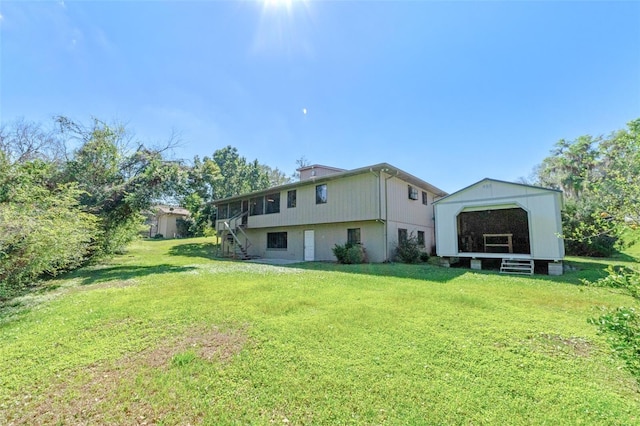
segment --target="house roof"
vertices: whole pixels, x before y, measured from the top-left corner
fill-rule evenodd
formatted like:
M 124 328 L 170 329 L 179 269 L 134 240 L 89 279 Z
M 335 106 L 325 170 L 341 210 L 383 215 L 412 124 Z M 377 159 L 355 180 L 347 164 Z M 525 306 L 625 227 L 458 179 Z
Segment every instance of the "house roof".
M 521 183 L 517 183 L 500 180 L 489 178 L 485 178 L 481 180 L 455 192 L 447 195 L 435 201 L 434 200 L 434 205 L 444 200 L 454 197 L 467 190 L 473 187 L 486 182 L 493 182 L 522 187 L 559 193 L 562 194 L 562 191 L 560 190 Z
M 339 168 L 328 166 L 318 164 L 314 164 L 312 165 L 304 166 L 297 169 L 297 171 L 303 171 L 311 169 L 316 169 L 316 168 L 328 170 L 335 172 L 343 172 L 347 171 L 347 170 Z
M 157 206 L 156 209 L 158 214 L 173 214 L 183 216 L 189 216 L 190 212 L 186 209 L 181 207 L 173 206 Z
M 321 183 L 365 173 L 376 172 L 384 172 L 388 174 L 401 179 L 414 185 L 428 190 L 436 194 L 436 196 L 447 196 L 446 192 L 406 172 L 387 163 L 381 163 L 351 170 L 346 170 L 323 176 L 311 177 L 301 181 L 269 188 L 222 199 L 217 200 L 213 202 L 214 205 L 244 199 L 248 197 L 257 196 L 274 192 L 291 189 L 307 185 Z

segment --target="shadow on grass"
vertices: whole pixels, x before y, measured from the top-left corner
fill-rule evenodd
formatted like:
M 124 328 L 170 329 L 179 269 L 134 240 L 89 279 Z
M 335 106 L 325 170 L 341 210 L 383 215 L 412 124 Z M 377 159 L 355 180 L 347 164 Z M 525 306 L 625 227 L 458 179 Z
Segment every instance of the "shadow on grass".
M 195 269 L 195 267 L 169 265 L 165 263 L 160 265 L 146 266 L 137 266 L 133 265 L 121 266 L 112 266 L 101 268 L 85 268 L 67 274 L 69 278 L 79 278 L 81 281 L 81 285 L 87 285 L 112 281 L 122 281 L 158 274 L 185 272 Z
M 281 266 L 299 269 L 348 273 L 362 275 L 369 275 L 383 277 L 387 276 L 391 277 L 424 280 L 439 282 L 447 282 L 468 272 L 468 270 L 453 268 L 446 268 L 424 263 L 420 264 L 384 263 L 358 264 L 347 265 L 330 262 L 305 262 Z
M 629 262 L 619 256 L 613 259 L 599 259 L 573 257 L 564 261 L 569 268 L 562 276 L 550 276 L 537 270 L 534 275 L 518 275 L 500 274 L 499 266 L 480 270 L 473 270 L 466 266 L 456 266 L 448 268 L 423 263 L 419 264 L 388 263 L 374 264 L 345 265 L 332 262 L 307 262 L 281 266 L 307 270 L 328 271 L 377 276 L 384 276 L 443 282 L 447 282 L 468 273 L 499 276 L 500 277 L 517 277 L 532 280 L 540 280 L 568 284 L 583 285 L 582 280 L 594 281 L 608 275 L 606 269 L 609 264 L 614 263 Z
M 211 243 L 187 243 L 173 246 L 169 249 L 168 254 L 174 256 L 195 257 L 199 257 L 209 259 L 214 259 L 217 248 L 217 244 Z

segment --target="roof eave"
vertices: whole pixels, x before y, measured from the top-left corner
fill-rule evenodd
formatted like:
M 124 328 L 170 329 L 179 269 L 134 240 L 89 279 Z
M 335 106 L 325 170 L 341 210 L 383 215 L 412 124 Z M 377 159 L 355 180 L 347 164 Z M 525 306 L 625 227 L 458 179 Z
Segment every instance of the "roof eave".
M 387 163 L 381 163 L 373 165 L 359 168 L 342 172 L 317 177 L 313 177 L 300 181 L 242 194 L 213 201 L 213 205 L 231 202 L 253 197 L 279 191 L 287 190 L 311 184 L 316 184 L 342 178 L 370 172 L 384 172 L 391 175 L 395 175 L 400 178 L 415 185 L 428 190 L 439 196 L 445 196 L 447 193 L 431 184 Z

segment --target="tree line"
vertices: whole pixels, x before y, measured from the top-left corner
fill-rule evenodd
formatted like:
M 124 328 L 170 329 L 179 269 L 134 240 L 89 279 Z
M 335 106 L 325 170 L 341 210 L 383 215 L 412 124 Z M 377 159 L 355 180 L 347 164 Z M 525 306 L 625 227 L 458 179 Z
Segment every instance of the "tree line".
M 564 194 L 565 206 L 562 212 L 563 231 L 567 253 L 575 255 L 594 256 L 609 256 L 624 243 L 624 234 L 629 228 L 636 229 L 640 226 L 640 118 L 627 123 L 627 128 L 613 132 L 609 135 L 596 137 L 585 135 L 571 141 L 562 139 L 556 143 L 551 155 L 544 159 L 534 172 L 535 184 L 545 187 L 560 189 Z
M 183 224 L 186 235 L 201 236 L 213 232 L 210 225 L 215 216 L 211 201 L 291 182 L 293 178 L 279 170 L 241 156 L 236 148 L 227 146 L 214 151 L 212 155 L 187 161 L 168 160 L 168 154 L 178 141 L 173 135 L 161 146 L 149 146 L 139 141 L 121 123 L 109 124 L 96 118 L 86 125 L 58 115 L 47 125 L 20 120 L 0 126 L 0 301 L 24 291 L 41 277 L 55 275 L 119 252 L 139 234 L 144 213 L 161 200 L 181 205 L 191 211 L 191 217 Z M 564 236 L 568 253 L 582 255 L 610 255 L 619 245 L 625 229 L 640 226 L 640 119 L 629 122 L 627 127 L 604 137 L 582 136 L 573 141 L 559 140 L 551 154 L 536 168 L 533 184 L 563 190 L 565 197 L 563 214 Z M 297 161 L 299 167 L 307 164 L 305 157 Z
M 193 214 L 187 226 L 192 235 L 206 235 L 212 217 L 211 204 L 213 200 L 288 182 L 290 178 L 280 171 L 240 156 L 236 148 L 229 146 L 215 151 L 211 157 L 194 158 L 192 163 L 167 160 L 167 154 L 177 143 L 173 136 L 160 147 L 147 146 L 139 141 L 121 124 L 110 124 L 95 118 L 86 125 L 57 115 L 48 126 L 19 119 L 0 127 L 0 301 L 27 290 L 39 277 L 56 275 L 122 251 L 126 245 L 138 236 L 144 213 L 160 200 L 185 205 Z

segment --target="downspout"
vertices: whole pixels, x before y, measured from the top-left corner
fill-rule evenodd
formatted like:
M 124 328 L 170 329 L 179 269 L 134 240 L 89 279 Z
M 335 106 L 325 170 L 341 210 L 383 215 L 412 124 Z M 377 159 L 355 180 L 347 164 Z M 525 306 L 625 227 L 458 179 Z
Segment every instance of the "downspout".
M 385 208 L 384 229 L 385 253 L 385 262 L 389 261 L 388 233 L 388 180 L 395 177 L 399 176 L 399 171 L 396 171 L 396 175 L 390 175 L 385 178 L 385 191 L 384 195 L 385 201 Z M 383 169 L 384 173 L 388 169 Z
M 370 168 L 370 172 L 376 177 L 377 185 L 378 210 L 378 217 L 375 221 L 384 224 L 383 232 L 384 232 L 383 244 L 384 244 L 383 250 L 385 262 L 388 260 L 387 240 L 386 231 L 387 231 L 386 226 L 386 221 L 382 219 L 382 207 L 381 186 L 382 171 L 387 169 L 382 169 L 380 173 L 376 174 L 372 168 Z
M 381 175 L 374 172 L 373 168 L 370 168 L 370 172 L 376 177 L 377 185 L 378 208 L 378 216 L 377 220 L 382 222 L 382 216 L 381 209 L 382 211 L 381 200 L 380 192 L 381 190 L 380 177 Z

